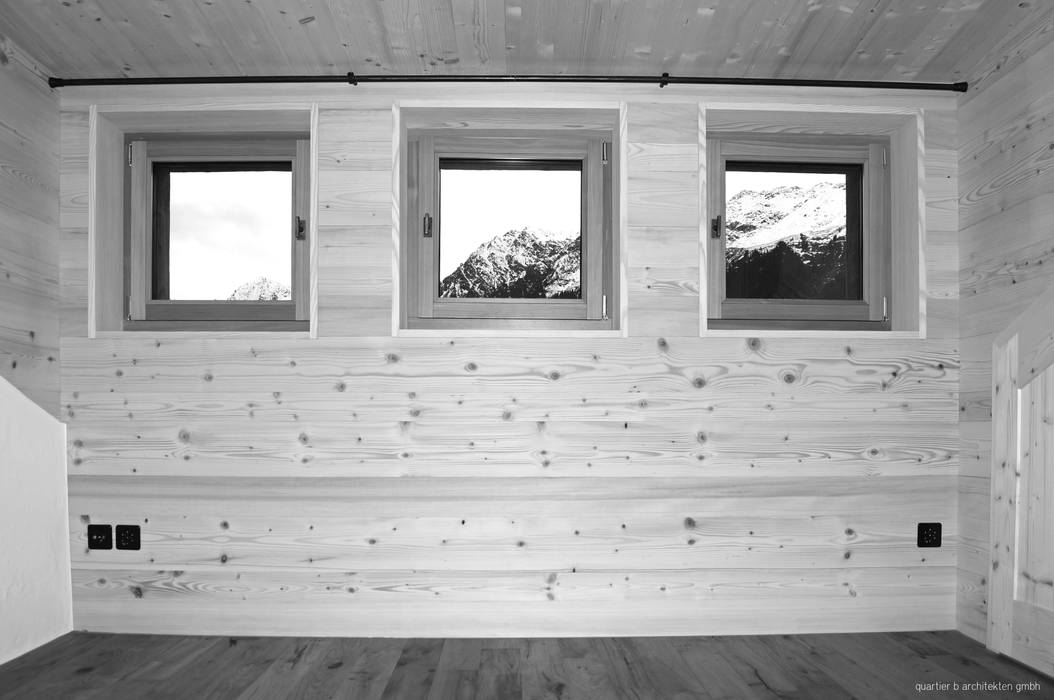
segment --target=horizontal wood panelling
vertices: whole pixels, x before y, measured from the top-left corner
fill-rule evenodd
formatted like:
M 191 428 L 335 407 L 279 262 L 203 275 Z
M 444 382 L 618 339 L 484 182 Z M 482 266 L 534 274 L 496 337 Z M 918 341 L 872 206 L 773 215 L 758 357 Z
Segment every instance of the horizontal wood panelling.
M 88 323 L 88 171 L 89 129 L 87 111 L 63 111 L 61 118 L 61 145 L 59 206 L 60 222 L 60 272 L 61 276 L 60 307 L 60 325 L 62 337 L 82 337 L 87 335 Z
M 926 205 L 925 213 L 926 233 L 926 287 L 927 291 L 926 318 L 927 334 L 933 337 L 954 337 L 958 335 L 960 304 L 958 257 L 959 218 L 958 213 L 958 170 L 957 153 L 946 145 L 948 141 L 955 141 L 956 126 L 953 112 L 936 110 L 926 115 L 926 178 L 925 183 Z
M 1047 44 L 1024 62 L 1022 56 L 1000 57 L 999 63 L 1021 64 L 979 93 L 970 96 L 960 109 L 959 186 L 960 251 L 960 323 L 962 368 L 960 402 L 960 430 L 962 473 L 959 482 L 959 530 L 965 546 L 979 556 L 959 556 L 959 629 L 982 641 L 987 627 L 987 579 L 990 562 L 978 553 L 990 556 L 989 530 L 992 388 L 992 340 L 1054 282 L 1054 248 L 1050 239 L 1054 213 L 1054 159 L 1051 151 L 1054 78 L 1048 68 L 1054 53 L 1054 44 Z
M 146 570 L 74 570 L 74 627 L 131 632 L 213 634 L 305 634 L 345 636 L 439 635 L 441 630 L 452 636 L 594 636 L 600 634 L 732 634 L 771 633 L 792 628 L 807 632 L 831 632 L 848 626 L 888 630 L 921 630 L 941 628 L 949 622 L 953 598 L 948 567 L 907 567 L 892 569 L 772 569 L 765 572 L 715 569 L 642 572 L 626 570 L 597 572 L 529 571 L 441 573 L 424 570 L 381 572 L 268 572 L 263 575 L 231 567 L 227 572 L 167 571 L 151 567 Z
M 907 547 L 915 538 L 914 522 L 923 517 L 950 519 L 956 507 L 946 477 L 881 478 L 881 492 L 854 475 L 817 480 L 807 478 L 665 477 L 659 487 L 649 478 L 593 477 L 557 480 L 542 478 L 466 478 L 414 479 L 402 484 L 383 479 L 188 479 L 170 495 L 164 479 L 145 477 L 130 481 L 116 477 L 72 481 L 71 526 L 79 531 L 78 522 L 137 522 L 147 531 L 141 552 L 90 551 L 82 532 L 72 540 L 74 567 L 209 569 L 227 568 L 328 571 L 402 569 L 411 561 L 415 568 L 452 571 L 567 570 L 725 568 L 954 566 L 954 551 L 918 552 Z
M 32 72 L 19 61 L 8 58 L 6 41 L 0 44 L 0 119 L 0 375 L 49 412 L 57 412 L 59 392 L 58 368 L 59 354 L 59 234 L 59 103 L 56 95 Z
M 393 237 L 392 202 L 393 124 L 392 109 L 342 110 L 322 109 L 319 114 L 318 140 L 319 254 L 319 336 L 374 336 L 391 334 L 393 295 Z
M 411 108 L 401 115 L 402 125 L 408 129 L 421 130 L 436 129 L 445 130 L 505 130 L 511 128 L 508 110 L 500 106 L 451 107 L 442 103 L 423 109 Z M 579 130 L 611 130 L 618 112 L 613 108 L 618 104 L 613 102 L 606 110 L 582 109 L 568 105 L 545 107 L 532 106 L 517 110 L 515 124 L 516 128 L 528 131 L 542 129 Z
M 149 129 L 156 133 L 198 135 L 203 131 L 203 121 L 207 122 L 208 132 L 220 134 L 237 132 L 266 134 L 285 133 L 307 134 L 310 130 L 310 112 L 302 108 L 282 110 L 265 109 L 248 111 L 243 109 L 225 111 L 213 110 L 202 112 L 192 110 L 172 111 L 150 116 L 149 126 L 144 129 L 142 114 L 136 110 L 109 112 L 106 117 L 120 132 L 143 133 Z M 157 149 L 163 154 L 164 149 Z
M 628 109 L 627 158 L 628 181 L 626 199 L 630 230 L 627 266 L 629 331 L 633 335 L 694 336 L 698 334 L 699 282 L 698 250 L 699 182 L 698 106 L 694 104 L 656 104 L 632 103 Z M 636 226 L 651 233 L 638 240 Z M 641 254 L 644 247 L 651 249 L 649 253 Z M 658 256 L 660 260 L 649 260 L 649 256 Z
M 867 417 L 870 422 L 918 420 L 954 421 L 958 359 L 951 341 L 921 341 L 893 356 L 887 340 L 721 339 L 696 340 L 659 338 L 578 340 L 440 339 L 374 339 L 308 342 L 301 339 L 184 336 L 149 338 L 136 334 L 93 341 L 68 339 L 64 343 L 73 352 L 65 375 L 76 382 L 63 397 L 71 409 L 84 391 L 115 403 L 132 396 L 165 402 L 172 391 L 226 400 L 246 396 L 262 405 L 303 394 L 325 403 L 304 402 L 296 408 L 335 411 L 353 409 L 369 421 L 371 401 L 398 400 L 396 412 L 379 407 L 378 418 L 407 419 L 414 400 L 437 401 L 452 419 L 462 405 L 470 418 L 498 414 L 497 407 L 509 404 L 510 418 L 545 419 L 533 403 L 540 401 L 558 413 L 561 406 L 576 406 L 572 415 L 602 417 L 589 401 L 599 399 L 638 408 L 642 417 L 669 409 L 699 408 L 713 417 L 745 417 L 741 410 L 764 411 L 764 420 L 793 420 L 798 407 L 820 412 L 833 421 Z
M 262 415 L 255 409 L 242 409 L 238 418 L 209 411 L 213 402 L 203 401 L 194 417 L 176 418 L 183 411 L 165 412 L 152 420 L 137 412 L 135 427 L 113 432 L 113 425 L 79 422 L 71 474 L 151 474 L 184 475 L 216 473 L 230 458 L 238 461 L 226 471 L 247 476 L 297 474 L 348 476 L 528 476 L 619 476 L 636 462 L 645 461 L 650 474 L 751 477 L 788 471 L 796 476 L 883 476 L 956 473 L 955 440 L 933 436 L 947 432 L 947 424 L 927 422 L 877 424 L 865 435 L 846 433 L 844 425 L 834 424 L 824 431 L 809 421 L 785 423 L 776 431 L 771 424 L 713 420 L 670 426 L 679 417 L 672 412 L 661 430 L 643 426 L 624 427 L 623 421 L 520 420 L 468 436 L 485 417 L 437 422 L 421 421 L 380 423 L 342 423 L 290 417 L 280 421 L 246 418 L 246 414 Z M 356 435 L 351 447 L 343 441 L 349 430 Z M 230 428 L 216 429 L 216 420 L 222 420 Z M 130 455 L 128 445 L 143 445 Z
M 424 579 L 407 587 L 444 600 L 409 599 L 405 624 L 464 633 L 446 617 L 468 599 L 481 616 L 495 600 L 534 595 L 517 580 L 543 581 L 553 572 L 590 571 L 595 580 L 562 599 L 584 629 L 622 629 L 641 610 L 622 607 L 606 625 L 597 616 L 608 597 L 594 595 L 611 581 L 668 571 L 651 585 L 625 590 L 632 600 L 662 587 L 704 591 L 716 574 L 744 601 L 758 589 L 747 569 L 779 581 L 789 567 L 815 577 L 814 567 L 843 571 L 854 581 L 870 568 L 911 585 L 956 565 L 952 548 L 922 553 L 914 548 L 914 522 L 933 517 L 948 523 L 947 537 L 954 540 L 955 352 L 947 341 L 920 343 L 912 354 L 893 361 L 888 342 L 718 339 L 518 341 L 514 344 L 477 340 L 305 340 L 176 338 L 67 339 L 67 384 L 84 387 L 65 396 L 71 444 L 73 534 L 78 574 L 78 625 L 110 628 L 103 611 L 144 590 L 143 615 L 180 628 L 171 611 L 185 598 L 196 606 L 224 608 L 224 585 L 199 583 L 198 574 L 186 573 L 190 595 L 158 601 L 162 580 L 137 578 L 135 570 L 236 571 L 272 589 L 248 596 L 265 608 L 276 595 L 302 611 L 327 609 L 325 585 L 391 591 L 381 572 L 415 567 Z M 93 522 L 139 522 L 144 529 L 144 549 L 138 553 L 85 551 L 83 517 Z M 654 629 L 730 630 L 724 600 L 696 607 L 695 624 L 649 613 Z M 860 626 L 873 600 L 842 602 L 846 587 L 832 583 L 806 595 L 842 610 L 839 624 Z M 517 628 L 565 630 L 557 615 L 504 621 L 495 608 L 474 634 Z M 766 618 L 767 630 L 834 623 L 795 620 L 781 592 Z M 951 612 L 939 605 L 918 619 L 921 626 L 949 625 Z M 949 588 L 918 593 L 950 606 Z M 135 630 L 138 612 L 124 610 L 119 626 Z M 350 610 L 341 624 L 373 625 Z M 931 402 L 925 422 L 904 416 Z M 225 613 L 211 617 L 219 629 L 233 628 Z M 273 631 L 300 629 L 293 620 L 276 622 Z M 876 583 L 874 596 L 903 595 Z M 388 607 L 383 598 L 365 603 L 371 611 Z
M 648 227 L 686 227 L 698 221 L 698 180 L 696 171 L 686 172 L 645 171 L 629 175 L 627 202 L 629 211 L 628 220 L 630 226 Z
M 393 284 L 392 265 L 393 252 L 392 225 L 337 226 L 319 226 L 319 245 L 318 275 L 319 291 L 319 336 L 383 336 L 391 333 L 392 297 Z
M 367 87 L 352 99 L 327 91 L 239 92 L 247 103 L 319 102 L 318 340 L 293 333 L 108 333 L 90 341 L 76 324 L 83 281 L 78 111 L 65 117 L 71 157 L 64 159 L 64 301 L 70 321 L 63 341 L 62 414 L 69 427 L 77 627 L 334 634 L 585 634 L 946 628 L 954 624 L 959 418 L 954 160 L 937 146 L 927 164 L 933 230 L 926 256 L 931 324 L 928 339 L 784 337 L 699 338 L 699 104 L 710 92 L 671 101 L 672 85 L 653 103 L 628 89 L 450 88 L 445 92 L 403 89 L 397 99 L 551 106 L 564 102 L 610 108 L 626 101 L 624 194 L 627 338 L 393 337 L 392 100 Z M 145 547 L 139 552 L 86 552 L 83 539 L 88 522 L 140 523 Z M 905 99 L 816 94 L 795 95 L 796 102 L 905 108 Z M 934 116 L 933 143 L 954 141 L 951 100 L 921 97 Z M 915 548 L 915 523 L 933 518 L 945 523 L 946 546 L 938 551 Z M 230 108 L 229 97 L 205 90 L 170 104 Z M 115 90 L 105 102 L 134 108 L 135 98 Z M 786 97 L 779 90 L 753 97 L 768 103 Z

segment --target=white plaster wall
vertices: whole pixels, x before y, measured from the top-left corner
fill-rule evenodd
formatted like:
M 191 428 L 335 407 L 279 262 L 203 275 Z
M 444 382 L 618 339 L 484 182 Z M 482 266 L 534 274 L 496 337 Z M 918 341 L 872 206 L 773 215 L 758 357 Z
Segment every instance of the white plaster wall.
M 65 446 L 65 425 L 43 410 L 4 379 L 0 377 L 0 663 L 5 662 L 72 630 L 72 617 Z

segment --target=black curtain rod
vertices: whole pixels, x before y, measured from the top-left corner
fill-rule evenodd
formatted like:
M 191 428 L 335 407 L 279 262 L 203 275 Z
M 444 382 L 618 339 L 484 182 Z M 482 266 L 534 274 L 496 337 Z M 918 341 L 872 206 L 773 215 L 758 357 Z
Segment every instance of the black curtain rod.
M 48 78 L 48 85 L 53 88 L 72 86 L 182 85 L 291 83 L 344 83 L 354 85 L 369 83 L 517 83 L 595 83 L 656 84 L 661 88 L 670 85 L 735 85 L 781 87 L 815 87 L 953 91 L 966 93 L 968 86 L 967 82 L 945 83 L 897 81 L 840 80 L 710 77 L 673 76 L 664 72 L 660 77 L 624 75 L 618 76 L 592 75 L 447 75 L 427 74 L 405 75 L 383 74 L 360 75 L 350 72 L 345 75 L 292 75 L 113 78 Z

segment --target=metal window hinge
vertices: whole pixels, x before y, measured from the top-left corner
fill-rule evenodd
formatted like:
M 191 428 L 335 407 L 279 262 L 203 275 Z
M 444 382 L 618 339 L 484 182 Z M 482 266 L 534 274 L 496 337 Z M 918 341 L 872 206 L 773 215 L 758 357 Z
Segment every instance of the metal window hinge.
M 306 223 L 304 219 L 298 216 L 295 218 L 294 239 L 300 241 L 306 239 Z
M 711 238 L 716 239 L 720 239 L 723 233 L 722 216 L 719 215 L 711 219 Z
M 882 307 L 883 323 L 888 323 L 889 321 L 887 299 L 884 295 L 882 302 Z
M 426 213 L 423 218 L 423 237 L 427 238 L 431 238 L 433 234 L 433 220 L 430 214 Z
M 882 164 L 884 167 L 888 167 L 888 151 L 885 147 L 882 150 Z
M 126 316 L 126 320 L 131 321 L 133 320 L 131 308 L 133 303 L 131 294 L 127 298 L 127 308 L 128 310 Z
M 601 161 L 602 165 L 608 165 L 610 158 L 610 142 L 602 142 L 601 157 Z
M 130 142 L 127 147 L 127 156 L 128 166 L 132 168 L 133 162 L 133 146 Z
M 607 294 L 602 295 L 602 320 L 608 320 L 607 299 Z

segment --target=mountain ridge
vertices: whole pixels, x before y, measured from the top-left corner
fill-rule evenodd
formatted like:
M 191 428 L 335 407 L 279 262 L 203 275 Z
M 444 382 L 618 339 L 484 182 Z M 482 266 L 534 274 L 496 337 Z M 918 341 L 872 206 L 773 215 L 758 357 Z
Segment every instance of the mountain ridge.
M 784 185 L 764 190 L 743 190 L 729 199 L 726 206 L 726 295 L 730 298 L 773 299 L 799 298 L 804 299 L 836 299 L 859 298 L 859 294 L 847 280 L 849 263 L 846 247 L 846 197 L 844 184 L 827 182 L 804 188 L 794 185 Z
M 440 298 L 581 298 L 581 235 L 563 239 L 557 239 L 525 227 L 521 229 L 511 229 L 495 236 L 478 247 L 451 273 L 440 281 Z

